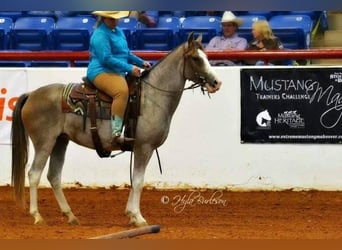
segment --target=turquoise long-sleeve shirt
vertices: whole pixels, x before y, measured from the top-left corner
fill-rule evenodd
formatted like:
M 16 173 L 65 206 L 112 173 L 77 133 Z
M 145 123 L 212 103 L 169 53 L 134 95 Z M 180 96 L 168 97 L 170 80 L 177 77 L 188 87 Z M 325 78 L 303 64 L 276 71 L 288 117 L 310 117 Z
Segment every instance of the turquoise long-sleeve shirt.
M 125 35 L 121 28 L 117 27 L 112 31 L 105 23 L 101 23 L 95 30 L 92 35 L 90 41 L 90 60 L 87 71 L 87 76 L 90 81 L 93 81 L 98 74 L 105 72 L 110 72 L 117 73 L 124 76 L 132 71 L 133 64 L 143 68 L 143 60 L 130 52 Z

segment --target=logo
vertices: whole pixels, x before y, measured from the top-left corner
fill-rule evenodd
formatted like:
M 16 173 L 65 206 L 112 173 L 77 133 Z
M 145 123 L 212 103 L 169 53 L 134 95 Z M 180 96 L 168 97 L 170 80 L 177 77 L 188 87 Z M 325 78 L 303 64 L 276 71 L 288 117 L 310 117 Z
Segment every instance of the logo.
M 12 121 L 12 118 L 11 113 L 13 112 L 15 104 L 18 98 L 19 97 L 9 97 L 5 95 L 9 93 L 8 92 L 7 88 L 2 88 L 1 86 L 0 91 L 0 122 L 3 121 Z
M 329 78 L 332 80 L 334 80 L 338 83 L 342 83 L 342 72 L 336 72 L 332 74 L 331 73 Z
M 261 112 L 256 116 L 256 121 L 259 127 L 260 128 L 265 129 L 269 129 L 271 126 L 271 117 L 268 111 L 269 110 L 265 110 Z
M 213 205 L 226 207 L 228 204 L 227 205 L 227 200 L 223 198 L 223 194 L 224 195 L 222 190 L 216 190 L 209 196 L 205 195 L 208 193 L 204 193 L 199 191 L 192 191 L 191 193 L 182 195 L 175 195 L 175 196 L 170 198 L 170 197 L 165 195 L 161 197 L 161 203 L 165 205 L 170 204 L 173 208 L 175 213 L 180 213 L 184 211 L 186 207 L 193 207 L 197 205 L 208 205 L 215 206 Z
M 292 111 L 284 111 L 283 113 L 279 113 L 277 117 L 274 120 L 274 124 L 286 124 L 291 128 L 304 128 L 305 126 L 305 121 L 298 112 L 299 111 L 296 110 Z

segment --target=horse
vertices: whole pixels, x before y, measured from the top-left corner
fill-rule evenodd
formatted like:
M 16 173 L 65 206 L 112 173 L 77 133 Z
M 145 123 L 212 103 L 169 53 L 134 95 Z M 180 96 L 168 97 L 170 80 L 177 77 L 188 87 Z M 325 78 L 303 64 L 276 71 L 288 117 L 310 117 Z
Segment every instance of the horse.
M 31 139 L 35 152 L 33 162 L 28 172 L 30 203 L 29 213 L 34 217 L 34 224 L 42 224 L 44 220 L 38 210 L 38 197 L 37 190 L 43 169 L 50 158 L 47 178 L 53 190 L 56 199 L 63 215 L 67 217 L 69 224 L 79 224 L 79 220 L 72 211 L 64 195 L 61 185 L 61 175 L 68 143 L 70 140 L 84 147 L 94 149 L 94 144 L 91 138 L 89 118 L 86 122 L 86 130 L 83 130 L 83 121 L 81 116 L 70 113 L 62 112 L 61 104 L 62 92 L 66 85 L 61 83 L 53 83 L 41 87 L 31 92 L 22 94 L 18 99 L 13 112 L 12 129 L 12 177 L 11 181 L 16 199 L 19 205 L 25 206 L 24 190 L 25 186 L 25 169 L 28 159 L 28 143 Z M 141 76 L 141 95 L 140 114 L 137 121 L 135 142 L 133 150 L 134 154 L 134 162 L 131 187 L 125 211 L 131 225 L 139 227 L 148 225 L 140 210 L 140 202 L 144 179 L 145 170 L 154 150 L 163 144 L 167 138 L 172 117 L 180 101 L 187 80 L 194 82 L 210 93 L 216 92 L 220 87 L 222 82 L 218 78 L 214 70 L 211 66 L 205 53 L 201 41 L 201 34 L 196 40 L 191 33 L 187 40 L 170 52 L 149 70 L 149 72 Z M 111 144 L 110 120 L 103 120 L 98 123 L 98 131 L 105 151 L 120 150 Z

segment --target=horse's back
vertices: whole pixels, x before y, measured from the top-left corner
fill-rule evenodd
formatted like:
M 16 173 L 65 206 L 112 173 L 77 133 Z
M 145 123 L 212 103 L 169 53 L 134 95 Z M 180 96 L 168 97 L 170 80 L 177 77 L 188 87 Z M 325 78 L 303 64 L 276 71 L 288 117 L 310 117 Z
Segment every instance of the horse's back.
M 40 130 L 37 128 L 46 128 L 51 127 L 50 133 L 51 131 L 55 127 L 60 125 L 60 120 L 62 119 L 61 102 L 62 93 L 65 85 L 56 83 L 43 86 L 29 93 L 27 100 L 25 104 L 22 109 L 22 117 L 25 127 L 30 130 L 31 129 L 36 131 Z

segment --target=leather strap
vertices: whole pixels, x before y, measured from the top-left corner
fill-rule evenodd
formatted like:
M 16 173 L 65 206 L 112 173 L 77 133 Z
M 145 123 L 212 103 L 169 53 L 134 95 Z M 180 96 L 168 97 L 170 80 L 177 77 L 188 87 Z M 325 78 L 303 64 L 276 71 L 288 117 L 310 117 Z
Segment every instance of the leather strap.
M 97 153 L 101 158 L 108 157 L 110 156 L 111 152 L 103 149 L 102 143 L 98 133 L 97 125 L 96 120 L 96 108 L 95 95 L 90 95 L 88 96 L 89 100 L 89 112 L 91 127 L 90 129 L 93 142 Z

